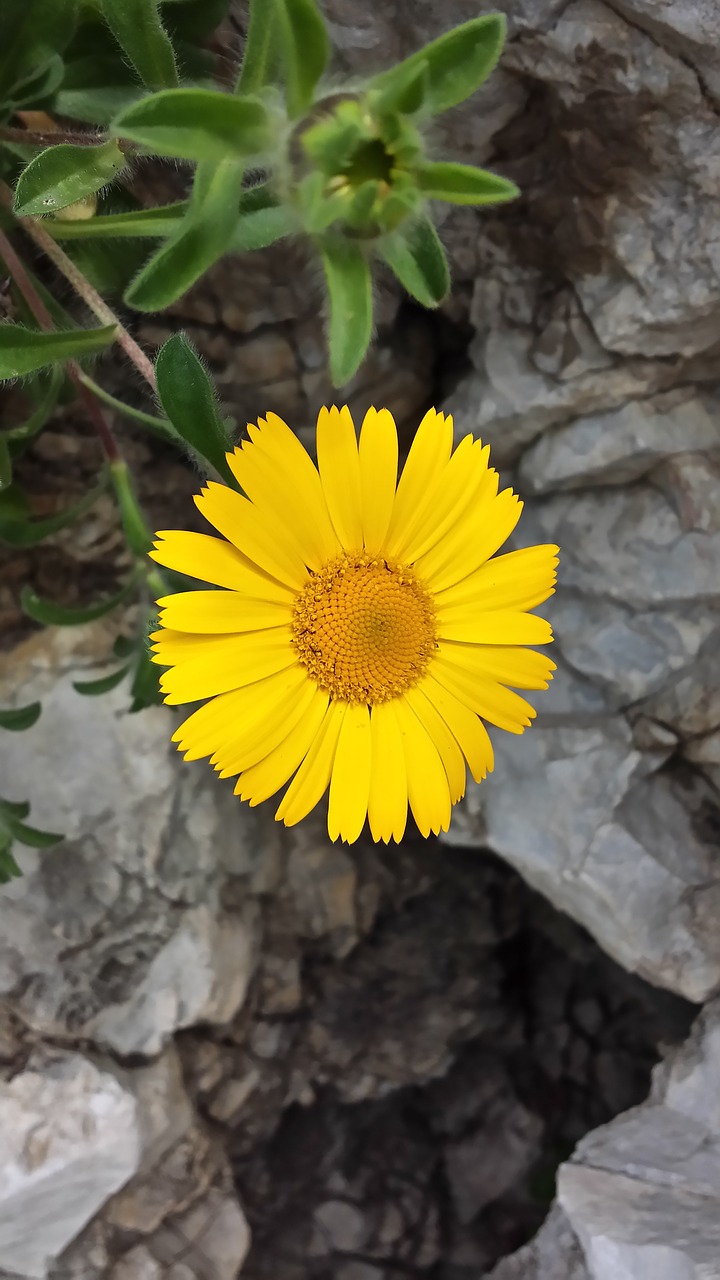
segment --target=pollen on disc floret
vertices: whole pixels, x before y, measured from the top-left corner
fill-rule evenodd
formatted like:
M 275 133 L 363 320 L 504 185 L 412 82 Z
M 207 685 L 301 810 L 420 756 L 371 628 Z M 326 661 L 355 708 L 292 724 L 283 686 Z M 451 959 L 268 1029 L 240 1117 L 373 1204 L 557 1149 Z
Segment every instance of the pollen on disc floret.
M 334 698 L 354 703 L 377 704 L 399 696 L 422 677 L 437 646 L 435 612 L 430 594 L 410 568 L 388 559 L 360 553 L 345 553 L 312 574 L 295 601 L 291 634 L 298 659 L 319 686 L 329 691 Z

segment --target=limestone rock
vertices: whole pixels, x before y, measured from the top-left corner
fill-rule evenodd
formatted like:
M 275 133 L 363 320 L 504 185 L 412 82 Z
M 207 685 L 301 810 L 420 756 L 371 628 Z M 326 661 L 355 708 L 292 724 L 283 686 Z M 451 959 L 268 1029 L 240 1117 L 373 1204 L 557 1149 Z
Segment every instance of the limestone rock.
M 487 1275 L 486 1280 L 591 1280 L 582 1255 L 582 1249 L 564 1213 L 558 1206 L 554 1206 L 546 1221 L 531 1243 L 501 1262 Z
M 49 1265 L 107 1201 L 139 1168 L 142 1144 L 136 1099 L 114 1076 L 75 1054 L 33 1064 L 0 1088 L 0 1128 L 3 1154 L 0 1166 L 0 1258 L 4 1267 L 32 1280 L 44 1280 Z
M 200 1021 L 226 1023 L 242 1005 L 255 962 L 257 910 L 245 901 L 233 912 L 222 907 L 221 891 L 230 867 L 239 872 L 246 868 L 262 824 L 205 770 L 188 767 L 169 744 L 174 719 L 165 709 L 153 708 L 138 716 L 125 714 L 126 694 L 122 688 L 90 704 L 73 691 L 69 675 L 82 676 L 82 663 L 107 650 L 103 632 L 91 629 L 83 635 L 43 634 L 13 656 L 12 695 L 22 703 L 41 698 L 44 712 L 37 726 L 7 743 L 3 737 L 3 792 L 11 798 L 31 797 L 36 825 L 65 833 L 66 841 L 47 855 L 23 850 L 18 854 L 26 875 L 0 890 L 0 993 L 12 998 L 24 1019 L 40 1032 L 84 1034 L 122 1054 L 157 1054 L 175 1029 Z
M 582 1141 L 571 1162 L 562 1167 L 558 1185 L 559 1201 L 583 1245 L 591 1280 L 649 1280 L 660 1273 L 669 1280 L 715 1280 L 720 1274 L 720 1226 L 715 1208 L 720 1189 L 720 1007 L 715 1002 L 700 1019 L 690 1040 L 669 1063 L 657 1069 L 650 1102 L 617 1118 Z

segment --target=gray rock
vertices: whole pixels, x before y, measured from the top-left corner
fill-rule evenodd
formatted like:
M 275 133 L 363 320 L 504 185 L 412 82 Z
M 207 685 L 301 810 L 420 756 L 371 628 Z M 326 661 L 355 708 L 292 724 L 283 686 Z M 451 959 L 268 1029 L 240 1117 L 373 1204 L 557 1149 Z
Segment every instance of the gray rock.
M 66 842 L 48 855 L 20 850 L 25 876 L 0 890 L 0 993 L 12 998 L 25 1021 L 46 1035 L 71 1029 L 119 1052 L 155 1055 L 176 1029 L 200 1021 L 225 1024 L 242 1005 L 255 962 L 257 910 L 244 902 L 237 911 L 225 911 L 219 897 L 230 870 L 247 870 L 260 827 L 251 810 L 241 809 L 230 790 L 217 786 L 207 768 L 186 766 L 169 742 L 174 718 L 158 707 L 133 717 L 124 713 L 127 695 L 122 688 L 90 705 L 71 688 L 69 668 L 77 678 L 92 655 L 108 651 L 102 631 L 90 629 L 85 635 L 43 635 L 13 656 L 13 694 L 21 703 L 42 698 L 44 715 L 34 728 L 3 743 L 3 793 L 21 799 L 32 790 L 33 818 L 37 825 L 66 834 Z
M 484 1280 L 592 1280 L 585 1264 L 580 1244 L 560 1206 L 555 1205 L 540 1230 L 531 1242 L 509 1257 L 503 1260 L 486 1276 Z
M 646 978 L 699 1002 L 720 984 L 720 943 L 714 916 L 720 890 L 719 874 L 688 797 L 677 793 L 666 774 L 655 774 L 657 756 L 636 751 L 624 722 L 610 719 L 581 727 L 535 727 L 519 739 L 497 737 L 495 772 L 479 787 L 473 785 L 446 838 L 454 843 L 488 846 L 509 860 L 533 886 L 589 929 L 614 959 Z M 701 793 L 695 805 L 712 804 L 711 794 Z
M 0 1130 L 4 1142 L 0 1170 L 0 1258 L 4 1266 L 23 1277 L 44 1280 L 53 1261 L 105 1203 L 140 1167 L 142 1143 L 136 1098 L 114 1075 L 99 1069 L 86 1059 L 74 1054 L 31 1066 L 0 1087 Z
M 720 1228 L 716 1208 L 720 1185 L 720 1006 L 715 1002 L 700 1019 L 691 1038 L 669 1063 L 657 1069 L 650 1102 L 617 1118 L 582 1141 L 571 1162 L 561 1168 L 558 1185 L 559 1202 L 582 1243 L 592 1280 L 654 1280 L 660 1273 L 669 1280 L 716 1280 L 720 1273 Z
M 537 443 L 525 451 L 519 470 L 519 478 L 524 492 L 534 494 L 606 484 L 624 484 L 637 480 L 668 455 L 702 449 L 720 448 L 720 406 L 714 406 L 714 413 L 709 412 L 700 399 L 684 392 L 665 396 L 661 400 L 635 401 L 609 413 L 584 416 L 571 424 L 543 434 Z

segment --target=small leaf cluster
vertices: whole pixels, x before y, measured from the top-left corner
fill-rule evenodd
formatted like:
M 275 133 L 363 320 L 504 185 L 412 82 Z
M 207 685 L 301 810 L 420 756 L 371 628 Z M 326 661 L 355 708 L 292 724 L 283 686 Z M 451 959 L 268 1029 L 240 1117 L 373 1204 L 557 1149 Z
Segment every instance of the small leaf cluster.
M 233 86 L 218 90 L 206 79 L 190 83 L 177 32 L 197 31 L 205 5 L 186 0 L 46 0 L 79 20 L 78 35 L 66 45 L 74 53 L 91 12 L 96 39 L 100 21 L 116 46 L 114 68 L 121 50 L 141 82 L 130 95 L 118 88 L 115 111 L 108 92 L 79 87 L 77 59 L 69 60 L 71 92 L 64 77 L 56 88 L 56 101 L 66 113 L 105 128 L 92 146 L 62 143 L 35 155 L 16 181 L 16 212 L 21 215 L 56 213 L 52 234 L 87 246 L 119 238 L 157 238 L 160 242 L 122 287 L 127 306 L 152 313 L 170 306 L 226 253 L 264 247 L 292 234 L 310 241 L 323 265 L 328 303 L 329 362 L 333 383 L 340 387 L 354 375 L 367 350 L 373 331 L 372 261 L 383 262 L 411 296 L 426 307 L 438 306 L 449 289 L 449 270 L 433 219 L 433 201 L 487 206 L 512 199 L 518 192 L 510 181 L 474 166 L 431 158 L 427 134 L 431 121 L 471 96 L 491 73 L 501 53 L 506 25 L 502 13 L 479 16 L 443 35 L 395 66 L 339 90 L 333 85 L 329 36 L 316 0 L 252 0 L 243 61 Z M 95 196 L 121 177 L 136 156 L 171 157 L 194 165 L 189 199 L 162 209 L 93 212 Z

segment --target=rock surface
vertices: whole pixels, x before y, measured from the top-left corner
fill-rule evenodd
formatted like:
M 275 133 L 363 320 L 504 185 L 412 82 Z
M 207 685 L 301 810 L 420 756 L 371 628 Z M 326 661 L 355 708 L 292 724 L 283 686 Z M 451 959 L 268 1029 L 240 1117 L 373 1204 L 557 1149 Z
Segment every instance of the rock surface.
M 657 1069 L 650 1101 L 589 1135 L 579 1144 L 572 1161 L 559 1171 L 559 1200 L 583 1246 L 592 1280 L 650 1280 L 660 1274 L 670 1280 L 715 1280 L 720 1274 L 720 1225 L 716 1211 L 720 1185 L 720 1005 L 710 1004 L 689 1041 L 670 1061 Z
M 48 1267 L 111 1196 L 136 1173 L 139 1166 L 141 1142 L 135 1099 L 113 1075 L 98 1070 L 87 1060 L 74 1054 L 44 1065 L 33 1063 L 0 1089 L 0 1130 L 4 1144 L 0 1174 L 0 1258 L 6 1268 L 44 1280 Z

